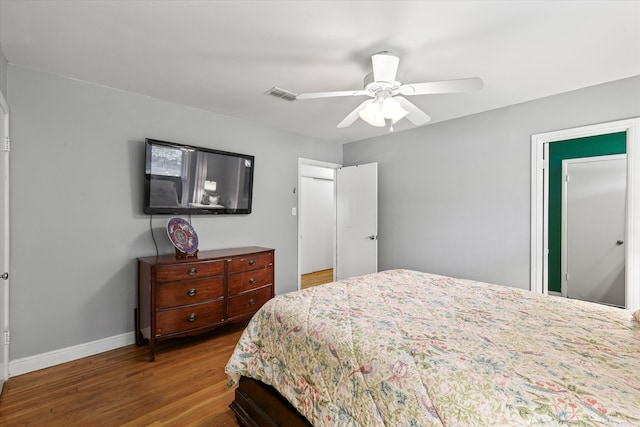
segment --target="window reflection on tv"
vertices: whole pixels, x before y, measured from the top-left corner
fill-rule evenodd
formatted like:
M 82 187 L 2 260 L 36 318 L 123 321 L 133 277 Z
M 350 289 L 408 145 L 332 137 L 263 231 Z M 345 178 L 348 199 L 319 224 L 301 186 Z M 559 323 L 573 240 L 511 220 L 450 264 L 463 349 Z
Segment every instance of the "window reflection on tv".
M 216 150 L 151 139 L 146 139 L 144 213 L 150 214 L 251 214 L 254 161 L 254 156 Z

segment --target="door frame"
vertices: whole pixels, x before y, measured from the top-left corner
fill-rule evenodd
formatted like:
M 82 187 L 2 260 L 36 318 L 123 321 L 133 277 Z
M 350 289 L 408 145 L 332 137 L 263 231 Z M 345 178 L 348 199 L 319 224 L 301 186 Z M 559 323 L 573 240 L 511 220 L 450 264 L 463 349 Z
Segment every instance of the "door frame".
M 303 165 L 314 166 L 332 169 L 338 169 L 343 166 L 340 164 L 333 163 L 305 158 L 298 158 L 298 172 L 297 187 L 298 191 L 297 204 L 297 289 L 301 289 L 301 274 L 302 270 L 301 266 L 302 254 L 302 245 L 300 244 L 302 224 L 301 220 L 304 213 L 302 208 L 301 210 L 302 200 L 301 190 L 302 184 L 302 171 Z M 337 257 L 335 241 L 335 237 L 334 235 L 333 256 L 333 268 L 334 280 L 335 280 Z M 334 178 L 334 188 L 333 192 L 334 204 L 336 203 L 336 181 Z
M 561 270 L 562 274 L 561 281 L 561 294 L 564 298 L 568 296 L 567 270 L 568 256 L 568 246 L 569 236 L 567 224 L 568 224 L 568 183 L 566 178 L 570 164 L 585 163 L 589 163 L 603 161 L 627 159 L 627 153 L 623 154 L 616 154 L 610 155 L 585 157 L 566 159 L 562 160 L 562 175 L 563 179 L 562 186 L 562 208 L 561 221 L 562 225 L 561 240 Z
M 5 271 L 0 271 L 0 274 L 10 271 L 10 230 L 9 205 L 10 201 L 9 192 L 10 188 L 9 183 L 9 160 L 10 154 L 9 119 L 9 108 L 2 92 L 0 90 L 0 118 L 3 122 L 3 133 L 0 137 L 0 155 L 2 163 L 2 175 L 0 184 L 4 189 L 3 211 L 0 226 L 3 230 L 3 238 L 0 244 L 0 250 Z M 9 287 L 10 276 L 6 279 L 0 279 L 0 291 L 2 295 L 3 304 L 1 308 L 2 312 L 0 319 L 0 332 L 1 336 L 0 343 L 2 358 L 0 362 L 0 392 L 1 392 L 5 381 L 9 378 Z
M 628 244 L 625 249 L 625 305 L 628 310 L 640 310 L 640 286 L 632 284 L 640 283 L 640 186 L 637 182 L 640 178 L 636 176 L 640 167 L 640 118 L 628 119 L 549 132 L 531 135 L 531 216 L 530 287 L 532 292 L 548 294 L 548 267 L 545 258 L 548 253 L 548 244 L 547 229 L 548 213 L 545 207 L 548 206 L 548 159 L 548 144 L 559 141 L 626 131 L 627 173 L 627 199 L 626 232 L 625 240 Z

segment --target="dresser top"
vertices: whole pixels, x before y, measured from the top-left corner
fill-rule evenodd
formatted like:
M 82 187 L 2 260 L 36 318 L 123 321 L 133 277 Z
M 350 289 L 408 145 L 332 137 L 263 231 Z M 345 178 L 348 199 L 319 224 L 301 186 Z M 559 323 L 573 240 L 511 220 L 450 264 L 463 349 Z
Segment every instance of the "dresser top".
M 199 251 L 197 255 L 192 257 L 177 258 L 175 254 L 168 254 L 156 256 L 142 257 L 138 258 L 139 262 L 153 265 L 164 264 L 170 264 L 196 262 L 205 260 L 222 259 L 232 257 L 252 254 L 256 253 L 274 251 L 274 249 L 254 246 L 244 247 L 221 249 L 215 250 Z

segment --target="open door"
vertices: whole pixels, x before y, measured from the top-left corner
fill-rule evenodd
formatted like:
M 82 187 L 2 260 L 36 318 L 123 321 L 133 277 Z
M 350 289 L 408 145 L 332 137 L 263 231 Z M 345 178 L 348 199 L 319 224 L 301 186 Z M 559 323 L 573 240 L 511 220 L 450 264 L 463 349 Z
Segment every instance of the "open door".
M 302 274 L 315 268 L 308 265 L 315 260 L 307 260 L 317 251 L 308 249 L 309 242 L 304 242 L 305 238 L 302 234 L 303 224 L 309 221 L 309 211 L 314 209 L 305 199 L 312 189 L 306 185 L 304 178 L 309 175 L 307 167 L 328 169 L 334 178 L 334 190 L 335 210 L 333 231 L 325 231 L 330 228 L 324 227 L 325 233 L 331 233 L 331 239 L 335 239 L 332 245 L 333 269 L 334 280 L 370 273 L 377 271 L 377 188 L 377 163 L 349 167 L 313 160 L 300 158 L 299 163 L 299 188 L 307 191 L 300 191 L 298 202 L 298 228 L 299 234 L 298 257 L 298 289 L 301 289 L 301 280 Z
M 562 290 L 563 296 L 621 307 L 625 307 L 625 250 L 624 246 L 626 217 L 626 155 L 619 155 L 590 157 L 563 160 L 562 164 L 564 181 L 563 191 L 562 222 L 563 235 L 562 246 L 562 269 L 563 273 Z
M 337 220 L 337 253 L 336 280 L 376 272 L 378 268 L 378 225 L 377 211 L 378 204 L 377 197 L 378 193 L 377 178 L 377 162 L 361 165 L 341 168 L 337 170 L 336 184 L 337 196 L 336 216 Z
M 0 94 L 0 190 L 0 331 L 1 335 L 0 340 L 0 394 L 5 381 L 8 379 L 9 372 L 8 368 L 9 360 L 9 315 L 8 311 L 9 305 L 9 276 L 8 272 L 9 266 L 9 146 L 9 130 L 8 107 L 1 93 Z

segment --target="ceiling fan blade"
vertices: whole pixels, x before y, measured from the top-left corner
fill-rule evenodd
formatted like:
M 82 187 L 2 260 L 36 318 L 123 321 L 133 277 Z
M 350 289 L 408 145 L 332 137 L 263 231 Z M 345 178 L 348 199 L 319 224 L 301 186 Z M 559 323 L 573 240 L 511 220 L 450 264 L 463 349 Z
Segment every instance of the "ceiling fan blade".
M 420 83 L 402 85 L 399 90 L 401 94 L 406 95 L 442 94 L 447 93 L 465 92 L 478 90 L 482 88 L 484 84 L 480 78 L 465 78 L 465 79 Z
M 400 96 L 396 96 L 392 98 L 397 100 L 400 104 L 408 113 L 405 117 L 406 118 L 415 125 L 419 126 L 425 124 L 431 120 L 429 116 L 416 106 L 412 103 L 406 99 Z
M 372 98 L 363 102 L 344 118 L 337 126 L 337 128 L 342 128 L 347 127 L 354 123 L 359 117 L 359 112 L 365 108 L 368 105 L 374 101 Z
M 390 83 L 395 81 L 398 66 L 399 62 L 399 58 L 389 52 L 380 52 L 372 56 L 373 77 L 375 81 L 390 82 Z
M 352 90 L 350 91 L 341 91 L 327 92 L 309 93 L 305 93 L 296 95 L 296 99 L 305 99 L 324 98 L 335 97 L 352 96 L 356 96 L 367 95 L 367 92 L 364 90 Z

